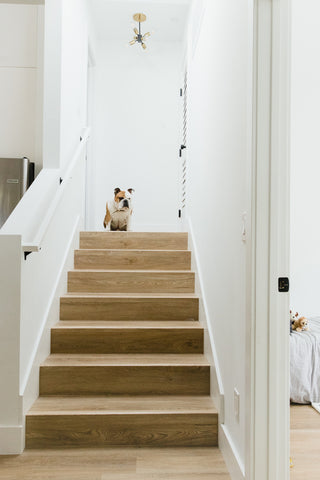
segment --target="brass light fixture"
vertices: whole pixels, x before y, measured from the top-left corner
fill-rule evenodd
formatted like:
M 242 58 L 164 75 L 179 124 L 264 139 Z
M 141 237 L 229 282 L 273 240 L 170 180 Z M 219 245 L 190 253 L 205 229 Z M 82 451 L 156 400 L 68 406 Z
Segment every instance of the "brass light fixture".
M 137 22 L 139 23 L 139 30 L 135 27 L 133 30 L 135 34 L 133 40 L 129 42 L 129 45 L 133 45 L 136 43 L 140 43 L 143 49 L 147 48 L 146 44 L 144 43 L 146 38 L 150 36 L 150 32 L 145 33 L 147 34 L 142 35 L 141 32 L 141 22 L 147 21 L 146 20 L 146 15 L 142 13 L 137 13 L 133 15 L 133 19 Z

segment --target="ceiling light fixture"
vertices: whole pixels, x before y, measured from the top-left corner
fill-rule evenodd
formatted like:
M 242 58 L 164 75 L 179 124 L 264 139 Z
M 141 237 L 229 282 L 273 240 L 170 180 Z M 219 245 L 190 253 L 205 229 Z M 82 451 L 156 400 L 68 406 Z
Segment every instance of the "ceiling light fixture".
M 135 34 L 133 40 L 129 42 L 129 45 L 133 45 L 136 43 L 140 43 L 143 49 L 147 48 L 146 44 L 144 43 L 146 38 L 150 36 L 150 32 L 145 33 L 147 34 L 142 35 L 141 32 L 141 22 L 147 21 L 146 20 L 146 15 L 142 13 L 137 13 L 133 15 L 133 19 L 137 22 L 139 23 L 139 30 L 135 27 L 133 30 Z

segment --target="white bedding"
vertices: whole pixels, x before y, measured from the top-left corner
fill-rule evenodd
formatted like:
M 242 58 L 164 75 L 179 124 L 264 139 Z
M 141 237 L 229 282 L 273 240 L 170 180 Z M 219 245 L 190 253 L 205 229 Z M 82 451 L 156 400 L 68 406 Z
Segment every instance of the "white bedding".
M 306 404 L 304 403 L 320 402 L 320 317 L 308 317 L 309 323 L 309 331 L 297 332 L 293 331 L 290 337 L 290 398 L 292 402 Z

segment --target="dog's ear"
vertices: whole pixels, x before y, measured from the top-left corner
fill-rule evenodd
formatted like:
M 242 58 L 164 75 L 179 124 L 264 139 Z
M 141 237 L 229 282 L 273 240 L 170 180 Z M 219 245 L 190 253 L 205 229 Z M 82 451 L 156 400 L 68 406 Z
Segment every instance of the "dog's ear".
M 127 188 L 128 192 L 132 195 L 135 191 L 133 188 L 128 188 L 128 190 Z
M 119 188 L 115 188 L 114 191 L 114 195 L 116 195 L 122 190 Z

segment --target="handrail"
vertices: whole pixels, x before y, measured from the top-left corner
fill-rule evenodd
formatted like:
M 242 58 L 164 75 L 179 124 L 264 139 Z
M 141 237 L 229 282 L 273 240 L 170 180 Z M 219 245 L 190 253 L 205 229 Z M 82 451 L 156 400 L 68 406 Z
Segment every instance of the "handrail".
M 86 127 L 82 136 L 81 137 L 81 142 L 78 146 L 73 156 L 69 166 L 65 172 L 64 179 L 60 178 L 60 185 L 56 194 L 48 210 L 47 214 L 42 222 L 38 231 L 33 241 L 25 243 L 22 243 L 22 251 L 24 252 L 25 256 L 30 253 L 35 252 L 39 252 L 41 249 L 41 245 L 51 222 L 52 218 L 61 199 L 64 191 L 69 182 L 72 177 L 72 173 L 83 150 L 90 136 L 90 127 Z

